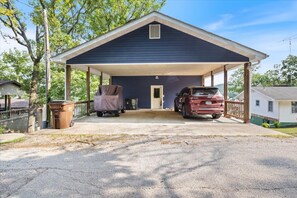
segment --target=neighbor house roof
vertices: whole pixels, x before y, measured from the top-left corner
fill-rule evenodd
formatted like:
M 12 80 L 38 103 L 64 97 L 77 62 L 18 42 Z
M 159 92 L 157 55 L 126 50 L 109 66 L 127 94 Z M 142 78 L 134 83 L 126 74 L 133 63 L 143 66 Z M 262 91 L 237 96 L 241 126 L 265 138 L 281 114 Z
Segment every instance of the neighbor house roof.
M 21 90 L 21 84 L 15 81 L 7 80 L 0 80 L 0 97 L 6 95 L 23 95 L 24 93 L 25 92 Z
M 252 87 L 252 90 L 254 90 L 263 94 L 275 100 L 288 100 L 292 101 L 293 100 L 297 101 L 297 87 Z
M 15 86 L 21 87 L 21 84 L 16 81 L 6 80 L 0 80 L 0 86 L 3 85 L 10 84 L 17 85 Z
M 250 62 L 254 62 L 259 61 L 268 57 L 268 55 L 259 51 L 230 40 L 196 27 L 165 15 L 158 12 L 153 12 L 140 18 L 132 21 L 120 27 L 98 37 L 92 40 L 86 42 L 60 54 L 59 54 L 52 58 L 53 61 L 57 63 L 64 63 L 68 60 L 79 55 L 113 40 L 137 29 L 153 22 L 157 22 L 166 25 L 175 29 L 183 32 L 216 45 L 237 53 L 249 58 Z

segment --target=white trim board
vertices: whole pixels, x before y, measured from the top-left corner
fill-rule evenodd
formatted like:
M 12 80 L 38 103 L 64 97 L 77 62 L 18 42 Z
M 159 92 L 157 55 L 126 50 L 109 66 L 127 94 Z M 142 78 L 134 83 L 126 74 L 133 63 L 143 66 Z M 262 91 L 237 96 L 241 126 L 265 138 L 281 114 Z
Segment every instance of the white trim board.
M 96 38 L 71 49 L 52 58 L 52 61 L 58 63 L 66 63 L 66 61 L 74 57 L 92 49 L 104 44 L 128 33 L 150 23 L 155 21 L 196 37 L 237 53 L 250 58 L 250 62 L 254 62 L 259 61 L 268 57 L 268 55 L 253 49 L 230 40 L 206 31 L 165 15 L 157 12 L 153 12 L 134 21 L 128 23 L 114 30 Z

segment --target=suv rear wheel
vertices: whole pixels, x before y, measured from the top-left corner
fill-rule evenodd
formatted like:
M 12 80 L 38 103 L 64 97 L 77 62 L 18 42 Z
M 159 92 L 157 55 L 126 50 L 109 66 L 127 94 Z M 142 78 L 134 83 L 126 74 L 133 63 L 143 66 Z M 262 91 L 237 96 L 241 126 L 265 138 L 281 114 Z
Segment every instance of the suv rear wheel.
M 215 119 L 219 119 L 220 118 L 222 114 L 212 114 L 212 118 Z
M 182 105 L 182 114 L 183 118 L 188 118 L 188 115 L 186 110 L 186 106 L 184 105 Z
M 178 105 L 174 104 L 174 111 L 177 112 L 179 111 L 177 106 Z

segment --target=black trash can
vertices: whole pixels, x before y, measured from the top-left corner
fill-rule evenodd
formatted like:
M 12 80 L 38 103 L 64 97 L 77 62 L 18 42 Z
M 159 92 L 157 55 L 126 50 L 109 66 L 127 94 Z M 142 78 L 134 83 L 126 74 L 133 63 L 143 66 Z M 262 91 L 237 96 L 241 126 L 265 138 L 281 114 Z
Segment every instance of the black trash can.
M 138 108 L 138 98 L 133 98 L 131 99 L 125 99 L 125 109 L 128 110 L 137 110 Z

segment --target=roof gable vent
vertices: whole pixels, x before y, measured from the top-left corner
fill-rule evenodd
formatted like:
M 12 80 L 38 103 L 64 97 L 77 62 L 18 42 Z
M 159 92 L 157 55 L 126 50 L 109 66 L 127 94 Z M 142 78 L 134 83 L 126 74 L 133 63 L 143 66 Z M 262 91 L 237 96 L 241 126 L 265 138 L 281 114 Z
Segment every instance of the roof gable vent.
M 161 30 L 160 32 L 161 27 L 160 24 L 152 24 L 150 25 L 149 26 L 149 39 L 160 39 L 161 35 Z

